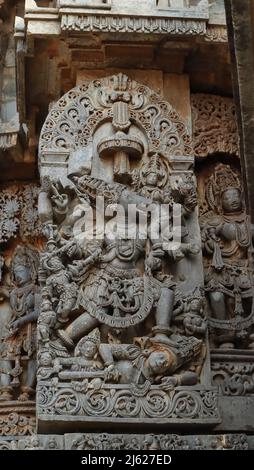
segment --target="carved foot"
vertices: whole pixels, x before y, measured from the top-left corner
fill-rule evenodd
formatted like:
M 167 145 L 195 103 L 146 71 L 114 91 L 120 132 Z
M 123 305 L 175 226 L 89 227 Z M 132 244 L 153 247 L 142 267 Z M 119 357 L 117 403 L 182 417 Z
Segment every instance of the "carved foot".
M 27 401 L 31 400 L 31 397 L 35 394 L 35 390 L 29 387 L 22 387 L 22 392 L 18 398 L 18 401 Z
M 170 341 L 169 337 L 172 333 L 172 330 L 168 327 L 167 327 L 156 326 L 152 328 L 152 331 L 154 335 L 151 339 L 152 342 L 155 342 L 168 345 L 170 346 L 174 346 L 175 344 L 171 339 Z
M 69 353 L 67 348 L 64 343 L 63 345 L 62 337 L 59 334 L 59 339 L 56 339 L 50 342 L 50 349 L 55 353 L 57 357 L 69 357 Z M 58 335 L 59 333 L 59 331 L 64 331 L 62 330 L 58 330 Z
M 5 387 L 1 387 L 0 390 L 0 401 L 11 401 L 13 398 L 13 390 L 11 386 L 7 386 Z
M 57 333 L 59 337 L 67 348 L 69 348 L 73 349 L 75 345 L 73 341 L 66 332 L 67 331 L 62 330 L 58 330 Z

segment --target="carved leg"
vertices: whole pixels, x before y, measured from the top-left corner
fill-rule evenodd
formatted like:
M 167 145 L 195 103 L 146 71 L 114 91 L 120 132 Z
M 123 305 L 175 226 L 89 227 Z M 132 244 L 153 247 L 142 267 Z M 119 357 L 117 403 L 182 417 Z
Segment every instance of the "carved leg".
M 13 391 L 13 387 L 10 385 L 11 381 L 11 376 L 0 371 L 0 401 L 7 401 L 12 400 Z M 0 370 L 12 371 L 12 361 L 2 360 L 0 362 Z
M 210 302 L 212 310 L 213 316 L 217 319 L 222 320 L 226 320 L 227 316 L 226 310 L 225 297 L 223 293 L 219 292 L 210 292 L 209 295 Z
M 156 339 L 164 341 L 164 342 L 168 340 L 168 337 L 170 333 L 170 325 L 172 317 L 173 312 L 174 298 L 174 291 L 168 288 L 162 288 L 160 298 L 157 307 L 155 317 L 156 321 L 156 325 L 153 329 Z
M 225 297 L 224 293 L 218 292 L 210 292 L 209 297 L 213 315 L 216 319 L 223 320 L 227 320 L 228 314 L 227 316 L 227 311 Z M 234 348 L 234 333 L 227 331 L 221 330 L 218 335 L 216 339 L 222 349 L 230 349 Z
M 74 347 L 76 341 L 88 333 L 92 330 L 99 325 L 98 320 L 94 318 L 88 313 L 83 313 L 66 328 L 66 330 L 59 330 L 58 333 L 59 336 L 67 347 Z
M 21 382 L 21 393 L 18 399 L 21 401 L 25 401 L 29 400 L 33 396 L 35 392 L 36 378 L 36 361 L 32 359 L 31 359 L 27 362 L 26 369 L 22 375 Z

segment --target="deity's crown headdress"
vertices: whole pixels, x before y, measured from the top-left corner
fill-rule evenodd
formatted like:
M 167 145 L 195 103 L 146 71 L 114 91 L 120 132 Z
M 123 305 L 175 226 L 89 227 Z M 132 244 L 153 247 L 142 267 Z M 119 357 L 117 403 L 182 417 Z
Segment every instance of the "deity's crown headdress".
M 161 169 L 161 162 L 158 153 L 154 153 L 150 159 L 144 166 L 143 172 L 145 173 L 154 172 L 156 173 L 160 171 Z
M 95 328 L 95 329 L 91 331 L 88 335 L 83 338 L 83 342 L 90 341 L 91 341 L 98 345 L 100 342 L 100 333 L 99 328 Z
M 225 191 L 231 188 L 235 188 L 241 191 L 241 184 L 239 176 L 236 171 L 235 171 L 228 165 L 220 163 L 216 165 L 216 166 L 214 171 L 212 175 L 209 179 L 206 188 L 206 197 L 209 207 L 213 209 L 220 207 L 221 196 Z
M 21 268 L 25 267 L 29 269 L 30 269 L 31 275 L 31 280 L 35 281 L 37 277 L 38 270 L 39 264 L 39 256 L 38 252 L 34 249 L 27 246 L 18 245 L 15 250 L 14 253 L 11 263 L 11 275 L 12 279 L 15 271 L 19 268 Z
M 81 339 L 78 343 L 75 349 L 75 356 L 79 356 L 80 354 L 80 350 L 84 344 L 88 341 L 92 342 L 98 347 L 100 343 L 100 332 L 98 328 L 96 328 L 86 336 L 82 338 Z
M 135 188 L 138 189 L 146 185 L 146 178 L 149 174 L 154 173 L 158 175 L 158 180 L 157 187 L 164 187 L 167 183 L 170 172 L 170 168 L 168 163 L 165 158 L 163 158 L 160 154 L 156 153 L 152 153 L 148 161 L 143 163 L 140 169 L 133 170 L 133 183 Z

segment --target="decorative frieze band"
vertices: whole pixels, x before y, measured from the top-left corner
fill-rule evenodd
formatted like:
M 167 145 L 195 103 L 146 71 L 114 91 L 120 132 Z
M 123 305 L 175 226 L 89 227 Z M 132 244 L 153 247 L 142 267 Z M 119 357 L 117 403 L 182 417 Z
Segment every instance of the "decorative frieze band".
M 226 25 L 208 25 L 204 38 L 206 42 L 212 42 L 227 43 L 228 41 L 227 29 Z
M 163 450 L 167 451 L 172 450 L 248 450 L 253 448 L 253 437 L 245 434 L 230 434 L 208 435 L 201 435 L 197 436 L 193 435 L 161 434 L 94 434 L 91 433 L 87 434 L 65 434 L 64 436 L 56 435 L 34 435 L 29 437 L 13 440 L 6 438 L 0 439 L 0 450 L 60 450 L 64 449 L 69 450 L 87 450 L 91 451 L 98 450 L 150 450 L 152 451 Z M 84 461 L 85 464 L 94 463 L 96 458 L 88 455 Z
M 129 16 L 120 16 L 92 15 L 64 14 L 61 18 L 61 29 L 64 31 L 73 31 L 118 32 L 152 33 L 160 34 L 165 33 L 197 35 L 202 35 L 206 33 L 206 22 L 203 20 L 190 20 L 166 18 L 139 17 Z

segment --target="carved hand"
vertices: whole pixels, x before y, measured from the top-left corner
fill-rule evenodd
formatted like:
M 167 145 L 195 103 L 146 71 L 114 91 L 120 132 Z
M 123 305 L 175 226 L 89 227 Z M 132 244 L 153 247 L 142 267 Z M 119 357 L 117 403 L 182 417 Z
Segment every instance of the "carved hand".
M 116 369 L 115 365 L 111 364 L 110 367 L 109 365 L 105 371 L 105 382 L 111 382 L 118 383 L 121 375 L 117 369 Z
M 16 320 L 12 322 L 11 321 L 10 327 L 13 333 L 15 333 L 22 325 L 23 327 L 24 322 L 22 321 L 23 319 L 21 318 Z
M 166 377 L 162 378 L 161 383 L 162 388 L 167 391 L 171 391 L 178 385 L 178 381 L 177 377 L 171 376 L 173 377 Z
M 186 254 L 190 254 L 197 255 L 200 251 L 201 248 L 199 244 L 195 243 L 189 243 L 184 246 L 183 247 L 183 252 Z
M 152 274 L 152 271 L 156 271 L 160 269 L 161 267 L 161 259 L 154 256 L 153 253 L 149 253 L 149 254 L 146 259 L 145 268 L 146 273 L 148 276 Z
M 65 194 L 59 195 L 61 194 L 59 194 L 51 196 L 51 198 L 53 202 L 57 207 L 59 209 L 62 211 L 64 211 L 67 209 L 68 203 L 68 196 Z

